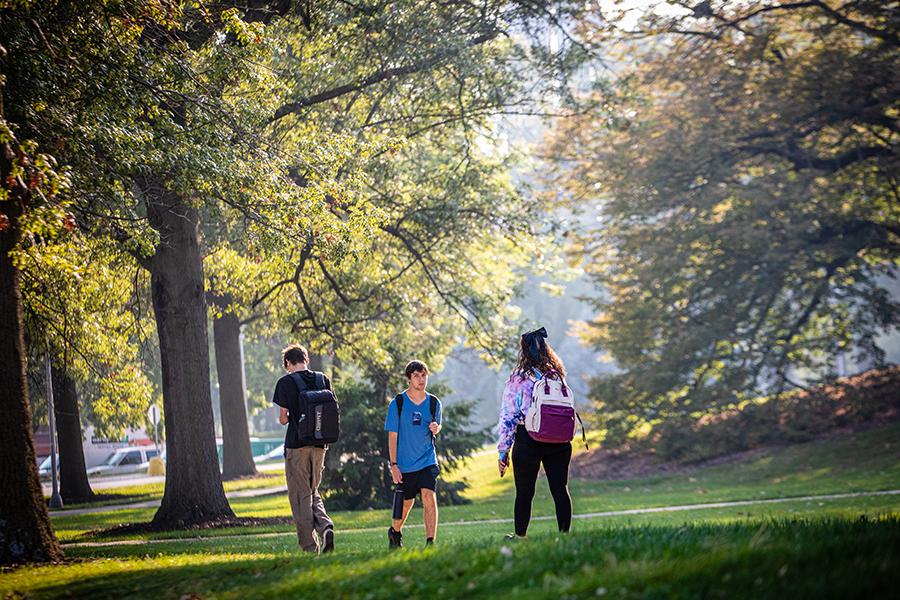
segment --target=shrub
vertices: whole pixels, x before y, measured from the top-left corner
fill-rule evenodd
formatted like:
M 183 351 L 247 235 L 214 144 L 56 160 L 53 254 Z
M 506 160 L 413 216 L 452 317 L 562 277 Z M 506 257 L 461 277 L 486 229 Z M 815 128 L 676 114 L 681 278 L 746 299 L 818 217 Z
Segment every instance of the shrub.
M 381 397 L 368 382 L 348 380 L 336 384 L 336 392 L 341 408 L 341 439 L 330 446 L 326 459 L 326 468 L 323 477 L 322 490 L 328 499 L 329 508 L 347 510 L 389 507 L 391 500 L 393 486 L 388 465 L 387 434 L 384 430 L 384 423 L 389 400 Z M 455 468 L 485 442 L 486 432 L 470 430 L 474 402 L 461 402 L 449 406 L 443 405 L 443 426 L 436 445 L 439 465 L 444 473 Z M 438 486 L 438 501 L 443 504 L 459 504 L 467 501 L 460 494 L 466 487 L 465 481 L 451 482 L 441 481 Z M 446 385 L 429 386 L 429 391 L 441 398 L 451 391 Z

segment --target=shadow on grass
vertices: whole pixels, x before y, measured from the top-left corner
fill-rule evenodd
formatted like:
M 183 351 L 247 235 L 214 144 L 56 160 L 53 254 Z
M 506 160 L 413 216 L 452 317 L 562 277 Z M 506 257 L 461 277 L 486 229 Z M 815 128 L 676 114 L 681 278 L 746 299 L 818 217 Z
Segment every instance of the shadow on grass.
M 96 538 L 101 537 L 106 538 L 129 537 L 142 534 L 189 533 L 236 528 L 254 528 L 293 525 L 292 519 L 288 517 L 236 517 L 232 518 L 224 518 L 182 527 L 176 529 L 155 525 L 151 522 L 141 522 L 121 524 L 110 528 L 99 529 L 86 532 L 79 537 L 85 538 Z
M 123 504 L 128 504 L 155 500 L 161 498 L 161 494 L 147 493 L 128 494 L 108 493 L 95 493 L 92 500 L 87 502 L 79 502 L 67 503 L 64 508 L 59 510 L 59 515 L 64 516 L 66 511 L 90 508 L 99 508 Z M 45 502 L 49 507 L 49 497 L 45 497 Z
M 189 562 L 168 557 L 143 561 L 121 561 L 111 560 L 77 562 L 66 567 L 67 576 L 58 578 L 47 572 L 35 574 L 42 576 L 31 589 L 12 589 L 12 593 L 21 592 L 26 598 L 33 594 L 39 597 L 142 598 L 196 597 L 247 583 L 275 570 L 285 570 L 298 560 L 287 558 L 275 559 L 264 557 L 255 558 L 237 557 L 230 555 L 194 555 Z
M 493 529 L 473 530 L 465 539 L 431 549 L 386 553 L 380 536 L 368 533 L 336 555 L 317 559 L 288 550 L 290 542 L 266 545 L 262 540 L 231 541 L 218 547 L 209 544 L 193 545 L 192 552 L 179 554 L 175 546 L 158 556 L 139 558 L 132 548 L 132 559 L 87 561 L 61 567 L 36 568 L 18 591 L 42 596 L 139 597 L 299 597 L 309 595 L 340 598 L 448 597 L 517 597 L 556 596 L 752 598 L 768 597 L 817 598 L 890 597 L 900 561 L 900 519 L 893 517 L 871 520 L 777 520 L 742 523 L 595 527 L 566 535 L 542 534 L 521 542 L 504 542 Z

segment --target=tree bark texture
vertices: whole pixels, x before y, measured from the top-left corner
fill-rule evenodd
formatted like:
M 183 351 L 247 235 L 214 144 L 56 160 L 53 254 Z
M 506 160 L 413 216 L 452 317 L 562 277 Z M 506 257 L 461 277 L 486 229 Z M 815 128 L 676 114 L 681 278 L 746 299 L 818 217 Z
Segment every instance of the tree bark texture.
M 54 403 L 54 412 L 56 417 L 60 473 L 60 494 L 65 504 L 91 501 L 94 496 L 87 476 L 76 384 L 66 370 L 53 363 L 51 367 L 53 381 Z
M 343 367 L 342 363 L 339 357 L 335 355 L 332 362 L 331 377 L 332 384 L 335 385 L 339 380 L 341 376 L 341 371 Z
M 309 360 L 308 367 L 310 370 L 322 372 L 324 371 L 324 362 L 323 357 L 321 354 L 310 351 L 308 351 L 308 356 Z
M 0 566 L 42 561 L 53 561 L 62 559 L 62 550 L 52 530 L 39 479 L 33 441 L 26 374 L 26 357 L 23 333 L 23 310 L 18 271 L 14 265 L 9 253 L 16 245 L 20 235 L 18 220 L 22 213 L 22 202 L 14 197 L 0 204 L 0 213 L 8 218 L 9 227 L 0 232 L 0 491 Z M 0 158 L 3 182 L 9 172 L 9 162 L 5 155 Z
M 217 373 L 218 375 L 223 444 L 223 479 L 230 479 L 257 474 L 252 454 L 249 437 L 248 416 L 246 404 L 243 358 L 240 336 L 240 323 L 236 315 L 228 313 L 213 321 L 213 330 Z
M 198 233 L 199 214 L 196 208 L 178 194 L 168 191 L 160 180 L 148 179 L 140 182 L 146 198 L 149 223 L 160 234 L 160 241 L 150 263 L 152 300 L 160 345 L 163 404 L 166 431 L 167 473 L 162 503 L 154 517 L 153 524 L 159 527 L 178 527 L 235 517 L 224 494 L 217 456 L 210 386 L 207 313 L 202 262 Z

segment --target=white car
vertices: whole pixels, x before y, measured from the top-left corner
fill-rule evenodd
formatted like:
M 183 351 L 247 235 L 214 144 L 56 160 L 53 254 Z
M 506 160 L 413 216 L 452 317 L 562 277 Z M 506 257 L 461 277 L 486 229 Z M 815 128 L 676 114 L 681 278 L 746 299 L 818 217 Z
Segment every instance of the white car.
M 39 464 L 38 469 L 39 477 L 42 479 L 50 479 L 52 476 L 51 471 L 51 467 L 50 456 L 48 456 Z M 57 475 L 59 472 L 59 458 L 57 454 Z
M 268 460 L 277 459 L 283 459 L 285 450 L 284 448 L 284 444 L 281 444 L 270 451 L 264 454 L 257 456 L 253 457 L 255 463 L 260 463 Z
M 119 449 L 114 452 L 101 464 L 87 470 L 87 475 L 102 475 L 125 474 L 141 472 L 146 472 L 149 465 L 149 460 L 159 455 L 159 453 L 155 447 L 128 447 Z

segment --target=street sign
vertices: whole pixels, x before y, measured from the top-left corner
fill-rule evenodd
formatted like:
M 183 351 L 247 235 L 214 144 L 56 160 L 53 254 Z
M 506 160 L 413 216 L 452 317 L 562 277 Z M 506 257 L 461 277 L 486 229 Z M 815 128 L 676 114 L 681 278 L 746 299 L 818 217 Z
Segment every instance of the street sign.
M 154 427 L 154 438 L 155 446 L 158 453 L 159 451 L 159 445 L 158 441 L 159 431 L 159 425 L 161 414 L 159 406 L 155 404 L 150 406 L 147 414 Z

